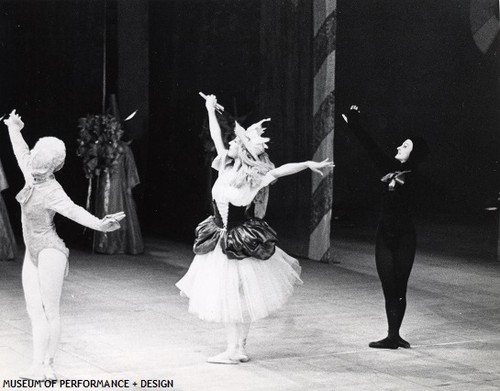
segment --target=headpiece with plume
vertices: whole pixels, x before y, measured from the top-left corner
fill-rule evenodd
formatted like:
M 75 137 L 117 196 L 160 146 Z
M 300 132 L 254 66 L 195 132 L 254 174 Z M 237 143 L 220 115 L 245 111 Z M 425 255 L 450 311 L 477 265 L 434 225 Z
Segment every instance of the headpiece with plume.
M 255 160 L 258 160 L 258 156 L 264 152 L 268 148 L 266 144 L 270 139 L 266 137 L 262 137 L 263 132 L 266 128 L 262 127 L 262 123 L 271 120 L 268 118 L 260 121 L 252 125 L 245 130 L 238 122 L 235 122 L 235 126 L 234 131 L 237 137 L 242 143 L 245 148 L 251 155 Z

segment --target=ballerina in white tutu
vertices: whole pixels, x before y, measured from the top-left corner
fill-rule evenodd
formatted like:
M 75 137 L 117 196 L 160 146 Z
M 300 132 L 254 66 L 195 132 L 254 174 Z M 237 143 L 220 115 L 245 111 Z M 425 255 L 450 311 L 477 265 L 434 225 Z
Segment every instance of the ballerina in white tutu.
M 208 359 L 208 363 L 235 364 L 249 360 L 245 347 L 251 322 L 261 319 L 283 306 L 292 293 L 295 285 L 301 283 L 300 275 L 301 269 L 298 261 L 276 246 L 277 240 L 276 232 L 262 219 L 264 212 L 262 205 L 267 196 L 268 185 L 281 177 L 297 173 L 308 168 L 322 175 L 322 169 L 333 168 L 333 163 L 327 160 L 320 162 L 310 161 L 288 164 L 275 168 L 265 151 L 268 138 L 262 137 L 264 119 L 245 130 L 236 122 L 234 131 L 236 136 L 229 144 L 229 150 L 224 147 L 215 111 L 219 106 L 214 95 L 205 96 L 211 136 L 218 154 L 211 166 L 220 173 L 212 189 L 214 214 L 199 224 L 195 232 L 194 251 L 196 255 L 186 274 L 176 285 L 189 300 L 189 311 L 205 321 L 225 323 L 227 336 L 227 350 Z

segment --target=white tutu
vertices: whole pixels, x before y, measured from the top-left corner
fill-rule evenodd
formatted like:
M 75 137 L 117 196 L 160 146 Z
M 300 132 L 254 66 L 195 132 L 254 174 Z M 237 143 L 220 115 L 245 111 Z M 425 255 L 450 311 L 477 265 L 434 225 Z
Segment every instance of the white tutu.
M 300 276 L 301 268 L 298 261 L 277 247 L 273 256 L 267 260 L 260 260 L 253 258 L 247 258 L 240 260 L 228 259 L 218 244 L 214 250 L 204 255 L 196 255 L 186 274 L 176 285 L 181 290 L 181 294 L 189 297 L 189 312 L 195 314 L 202 320 L 214 322 L 249 322 L 264 318 L 274 311 L 282 307 L 293 292 L 294 285 L 302 283 Z

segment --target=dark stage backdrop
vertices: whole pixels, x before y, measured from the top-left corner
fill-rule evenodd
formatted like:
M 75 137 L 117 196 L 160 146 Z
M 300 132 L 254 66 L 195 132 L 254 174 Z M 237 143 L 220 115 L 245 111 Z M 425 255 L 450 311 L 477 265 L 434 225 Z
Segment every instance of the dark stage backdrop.
M 395 149 L 409 134 L 419 133 L 428 140 L 433 154 L 422 168 L 428 180 L 424 193 L 424 207 L 428 212 L 484 217 L 484 207 L 493 205 L 499 188 L 498 161 L 500 149 L 498 47 L 498 38 L 485 56 L 476 47 L 472 38 L 469 20 L 470 0 L 414 1 L 377 1 L 349 0 L 338 3 L 337 80 L 337 125 L 335 149 L 336 161 L 334 203 L 339 213 L 356 214 L 362 209 L 372 210 L 378 206 L 379 177 L 366 154 L 343 124 L 339 114 L 351 104 L 358 104 L 367 115 L 372 136 L 391 154 L 395 154 Z
M 142 181 L 139 207 L 144 230 L 167 237 L 192 238 L 194 226 L 209 212 L 209 191 L 211 180 L 200 135 L 206 113 L 198 91 L 217 94 L 227 110 L 240 117 L 246 126 L 267 115 L 273 118 L 271 153 L 277 164 L 307 158 L 296 145 L 309 142 L 307 116 L 310 92 L 306 82 L 310 32 L 307 17 L 308 1 L 228 0 L 156 0 L 143 7 L 135 0 L 134 9 L 142 23 L 139 36 L 126 35 L 127 2 L 108 1 L 109 52 L 108 81 L 112 92 L 126 93 L 126 111 L 135 108 L 133 89 L 138 88 L 145 107 L 140 126 L 132 134 L 139 139 L 138 165 Z M 408 132 L 420 132 L 430 141 L 433 154 L 423 170 L 429 180 L 425 195 L 426 210 L 455 214 L 479 213 L 498 191 L 498 177 L 495 172 L 499 146 L 497 58 L 494 48 L 483 56 L 475 46 L 469 29 L 469 0 L 374 2 L 347 0 L 338 2 L 336 85 L 335 181 L 334 206 L 348 213 L 378 209 L 378 177 L 360 146 L 341 123 L 340 113 L 352 103 L 358 103 L 368 114 L 374 137 L 392 153 Z M 77 203 L 85 203 L 86 185 L 79 159 L 75 156 L 78 117 L 101 110 L 104 0 L 28 1 L 1 0 L 0 91 L 1 114 L 17 107 L 27 124 L 24 134 L 31 146 L 42 135 L 52 134 L 65 140 L 68 151 L 67 165 L 57 177 Z M 23 184 L 4 131 L 0 133 L 0 154 L 12 188 L 5 196 L 18 233 L 19 208 L 12 198 Z M 280 210 L 290 214 L 290 206 L 303 204 L 301 178 L 281 180 L 271 193 L 270 213 Z M 60 218 L 66 238 L 79 238 L 82 230 Z M 132 64 L 123 63 L 134 56 L 134 50 L 123 50 L 129 38 L 138 55 L 149 59 Z
M 259 39 L 260 17 L 259 0 L 238 0 L 196 1 L 172 0 L 172 1 L 150 1 L 150 128 L 148 156 L 147 191 L 145 197 L 145 221 L 148 229 L 159 234 L 179 237 L 192 240 L 194 228 L 210 211 L 211 170 L 209 162 L 213 157 L 205 154 L 201 137 L 203 124 L 206 117 L 205 105 L 198 92 L 216 94 L 220 103 L 231 113 L 239 117 L 245 127 L 257 120 L 260 65 Z
M 67 157 L 65 166 L 58 174 L 58 179 L 72 199 L 80 205 L 85 204 L 86 184 L 79 158 L 75 156 L 78 118 L 90 113 L 100 112 L 102 84 L 102 47 L 104 4 L 103 0 L 69 1 L 44 0 L 40 1 L 2 1 L 0 3 L 1 31 L 0 60 L 0 115 L 16 108 L 25 122 L 24 136 L 31 148 L 39 137 L 50 135 L 58 137 L 66 143 Z M 23 185 L 22 175 L 14 159 L 5 126 L 1 123 L 0 142 L 0 153 L 11 187 L 5 196 L 9 212 L 16 231 L 19 235 L 20 208 L 13 198 Z M 61 217 L 58 221 L 59 229 L 67 240 L 81 237 L 82 229 Z
M 271 139 L 269 153 L 274 163 L 278 166 L 285 163 L 311 160 L 313 153 L 312 143 L 313 113 L 313 75 L 312 64 L 313 12 L 312 1 L 262 1 L 261 16 L 261 51 L 262 61 L 260 79 L 260 111 L 263 116 L 271 117 L 268 134 Z M 296 254 L 307 255 L 310 230 L 311 196 L 311 172 L 307 170 L 293 176 L 280 179 L 275 185 L 271 186 L 268 216 L 283 238 L 291 239 L 286 248 Z
M 271 138 L 268 151 L 275 165 L 311 159 L 310 134 L 312 126 L 312 4 L 308 1 L 291 2 L 287 1 L 233 0 L 193 1 L 180 0 L 167 2 L 155 1 L 150 3 L 150 50 L 151 74 L 150 95 L 151 117 L 146 204 L 151 206 L 147 211 L 146 223 L 149 230 L 162 234 L 175 235 L 192 240 L 194 227 L 211 212 L 210 189 L 215 176 L 209 165 L 214 156 L 206 153 L 200 136 L 206 117 L 204 102 L 198 95 L 198 91 L 216 94 L 221 104 L 246 127 L 263 118 L 272 117 L 265 134 Z M 309 218 L 310 172 L 305 172 L 293 177 L 283 179 L 271 188 L 268 217 L 284 238 L 303 239 L 303 245 L 307 246 Z

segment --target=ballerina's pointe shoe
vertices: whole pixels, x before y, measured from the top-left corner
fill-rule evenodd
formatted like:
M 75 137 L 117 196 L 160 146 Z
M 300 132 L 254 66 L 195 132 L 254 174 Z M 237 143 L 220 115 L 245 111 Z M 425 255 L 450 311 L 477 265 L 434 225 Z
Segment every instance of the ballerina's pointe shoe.
M 234 365 L 239 363 L 240 361 L 239 360 L 236 356 L 234 352 L 230 352 L 226 351 L 214 356 L 210 357 L 207 359 L 207 363 L 218 364 L 225 364 Z
M 45 380 L 44 369 L 42 365 L 31 366 L 30 368 L 19 373 L 18 377 L 22 379 L 37 380 Z
M 53 367 L 53 363 L 49 363 L 44 366 L 44 376 L 46 380 L 57 380 L 57 376 Z
M 245 363 L 249 361 L 250 361 L 250 357 L 247 354 L 244 347 L 239 347 L 236 351 L 236 357 L 240 362 Z
M 238 357 L 239 362 L 245 363 L 250 361 L 250 357 L 248 355 L 244 354 L 239 354 Z

